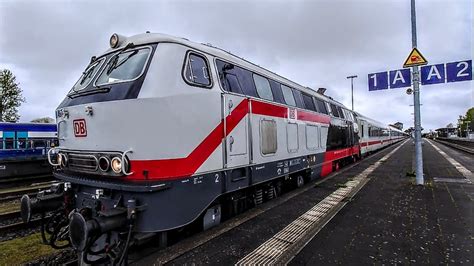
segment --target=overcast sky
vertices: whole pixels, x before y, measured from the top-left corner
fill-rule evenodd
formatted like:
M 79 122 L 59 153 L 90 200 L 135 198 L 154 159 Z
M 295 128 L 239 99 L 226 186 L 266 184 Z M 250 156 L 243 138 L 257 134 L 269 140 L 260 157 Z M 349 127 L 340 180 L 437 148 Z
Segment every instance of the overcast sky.
M 309 1 L 162 1 L 36 1 L 0 0 L 0 69 L 7 68 L 13 71 L 20 83 L 27 101 L 20 109 L 21 121 L 29 121 L 34 118 L 46 116 L 54 117 L 54 110 L 78 78 L 92 56 L 107 50 L 110 35 L 115 32 L 124 35 L 133 35 L 147 31 L 170 34 L 218 46 L 303 85 L 315 88 L 324 87 L 328 89 L 327 94 L 351 108 L 351 100 L 349 75 L 359 75 L 354 81 L 355 110 L 384 123 L 403 122 L 406 128 L 413 124 L 413 97 L 406 94 L 404 89 L 397 89 L 369 92 L 367 74 L 382 71 L 400 69 L 411 49 L 410 0 L 373 0 L 351 1 L 345 0 Z M 431 64 L 465 60 L 473 58 L 473 4 L 471 0 L 417 0 L 418 48 Z M 426 129 L 435 129 L 457 121 L 458 116 L 474 105 L 474 81 L 425 86 L 421 88 L 422 116 L 422 126 Z

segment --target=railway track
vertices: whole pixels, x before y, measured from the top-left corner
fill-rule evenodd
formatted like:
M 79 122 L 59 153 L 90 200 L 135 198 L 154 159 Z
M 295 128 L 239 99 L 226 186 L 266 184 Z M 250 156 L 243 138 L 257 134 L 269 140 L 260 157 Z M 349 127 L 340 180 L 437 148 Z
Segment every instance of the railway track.
M 51 182 L 47 182 L 35 184 L 31 186 L 25 187 L 7 189 L 0 191 L 0 203 L 3 202 L 10 201 L 18 199 L 20 199 L 22 195 L 27 194 L 30 196 L 35 195 L 39 190 L 49 188 L 53 182 L 54 181 L 49 181 Z
M 41 218 L 35 218 L 37 219 L 32 219 L 28 224 L 21 221 L 22 222 L 18 222 L 6 225 L 0 226 L 0 234 L 4 234 L 8 232 L 11 232 L 21 230 L 28 229 L 39 226 L 41 223 Z
M 445 140 L 435 139 L 435 141 L 442 144 L 453 148 L 470 154 L 474 155 L 474 142 L 468 142 L 464 143 L 457 141 L 458 142 L 453 142 Z M 469 147 L 466 145 L 469 144 Z
M 0 216 L 0 221 L 11 220 L 9 219 L 19 218 L 21 216 L 20 211 L 11 211 L 13 212 L 1 213 Z
M 19 184 L 30 184 L 33 182 L 40 182 L 49 181 L 54 179 L 53 175 L 50 173 L 47 174 L 31 176 L 23 176 L 11 178 L 4 178 L 0 179 L 0 186 L 4 187 L 11 186 L 11 185 L 15 186 Z

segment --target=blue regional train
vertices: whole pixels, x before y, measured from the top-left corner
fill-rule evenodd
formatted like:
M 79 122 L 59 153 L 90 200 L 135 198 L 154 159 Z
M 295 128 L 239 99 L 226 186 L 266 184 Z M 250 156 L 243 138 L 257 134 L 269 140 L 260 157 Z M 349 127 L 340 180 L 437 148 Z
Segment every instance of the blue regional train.
M 0 178 L 5 178 L 18 176 L 46 174 L 51 172 L 51 167 L 47 164 L 46 157 L 48 149 L 57 145 L 57 124 L 35 123 L 20 123 L 0 122 Z

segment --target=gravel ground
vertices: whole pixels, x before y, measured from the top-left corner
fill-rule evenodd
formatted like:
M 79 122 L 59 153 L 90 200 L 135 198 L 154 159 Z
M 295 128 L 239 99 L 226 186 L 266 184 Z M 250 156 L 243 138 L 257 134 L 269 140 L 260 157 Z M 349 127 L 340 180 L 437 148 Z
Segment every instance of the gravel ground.
M 76 259 L 77 257 L 75 253 L 72 249 L 66 249 L 58 253 L 50 256 L 46 256 L 30 262 L 26 264 L 27 266 L 40 265 L 63 265 L 68 263 Z
M 40 228 L 41 227 L 37 226 L 35 227 L 27 228 L 19 230 L 7 232 L 3 234 L 0 235 L 0 242 L 11 240 L 17 238 L 22 237 L 33 234 L 34 233 L 40 232 Z M 0 226 L 10 225 L 15 223 L 22 222 L 21 218 L 19 217 L 15 218 L 6 220 L 1 220 L 0 222 Z M 33 215 L 33 219 L 39 218 L 41 216 L 37 215 Z

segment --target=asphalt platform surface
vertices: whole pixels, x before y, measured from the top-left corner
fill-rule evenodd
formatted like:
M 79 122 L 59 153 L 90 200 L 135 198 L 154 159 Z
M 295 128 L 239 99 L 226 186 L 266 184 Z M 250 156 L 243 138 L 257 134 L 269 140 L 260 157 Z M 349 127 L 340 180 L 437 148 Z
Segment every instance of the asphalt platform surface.
M 461 173 L 428 143 L 424 143 L 423 148 L 425 179 L 426 186 L 414 186 L 414 177 L 407 177 L 406 173 L 412 170 L 413 143 L 409 141 L 384 164 L 372 173 L 372 179 L 340 213 L 322 230 L 313 239 L 292 261 L 292 265 L 311 264 L 430 264 L 473 265 L 474 253 L 474 219 L 473 215 L 474 185 L 455 182 L 465 180 Z M 473 169 L 474 158 L 440 144 L 434 144 L 468 169 Z M 452 182 L 434 182 L 432 178 L 450 178 Z
M 370 175 L 371 179 L 341 211 L 310 241 L 292 261 L 292 265 L 337 264 L 461 264 L 473 265 L 474 240 L 473 236 L 474 226 L 473 211 L 474 185 L 460 182 L 434 182 L 433 177 L 449 178 L 463 180 L 462 175 L 438 152 L 428 142 L 423 145 L 426 186 L 415 186 L 415 177 L 406 174 L 412 172 L 413 154 L 414 147 L 412 141 L 408 141 L 386 161 Z M 334 191 L 349 179 L 355 176 L 399 145 L 397 144 L 382 151 L 326 181 L 234 228 L 169 262 L 173 265 L 227 265 L 234 264 Z M 436 145 L 471 171 L 474 158 L 465 157 L 463 160 L 456 158 L 465 154 L 452 152 L 450 148 L 437 143 Z M 153 255 L 138 262 L 148 264 L 160 264 Z M 471 163 L 469 167 L 464 163 Z

